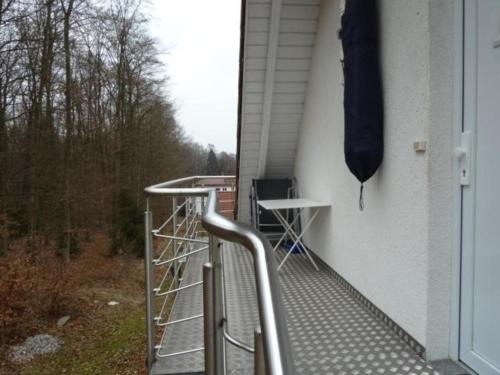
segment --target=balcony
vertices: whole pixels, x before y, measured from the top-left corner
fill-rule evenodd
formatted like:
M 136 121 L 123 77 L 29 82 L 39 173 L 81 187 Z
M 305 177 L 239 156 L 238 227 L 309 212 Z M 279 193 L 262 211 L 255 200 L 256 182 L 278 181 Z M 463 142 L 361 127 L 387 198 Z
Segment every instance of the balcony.
M 417 374 L 426 375 L 438 373 L 423 358 L 426 354 L 421 346 L 317 257 L 318 271 L 300 254 L 292 254 L 279 272 L 275 269 L 285 255 L 284 249 L 273 252 L 268 240 L 252 228 L 228 219 L 217 213 L 217 187 L 202 187 L 199 183 L 203 178 L 193 177 L 154 186 L 146 189 L 149 201 L 146 213 L 146 263 L 148 283 L 148 363 L 151 374 L 362 374 Z M 172 202 L 170 214 L 153 217 L 152 206 L 165 207 L 165 199 Z

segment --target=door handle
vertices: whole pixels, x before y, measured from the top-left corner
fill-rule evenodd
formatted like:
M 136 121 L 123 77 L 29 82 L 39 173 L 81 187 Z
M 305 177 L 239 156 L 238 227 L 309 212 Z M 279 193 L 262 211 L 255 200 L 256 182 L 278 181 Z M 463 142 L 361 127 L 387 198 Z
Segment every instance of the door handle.
M 460 178 L 459 178 L 461 186 L 469 186 L 471 182 L 472 164 L 472 149 L 473 145 L 472 138 L 472 131 L 468 130 L 461 133 L 460 142 L 460 146 L 456 147 L 454 151 L 455 156 L 458 160 L 460 172 Z
M 467 152 L 467 150 L 465 148 L 461 147 L 456 147 L 454 153 L 456 158 L 460 159 L 466 156 Z
M 500 34 L 493 42 L 493 48 L 496 48 L 500 47 Z

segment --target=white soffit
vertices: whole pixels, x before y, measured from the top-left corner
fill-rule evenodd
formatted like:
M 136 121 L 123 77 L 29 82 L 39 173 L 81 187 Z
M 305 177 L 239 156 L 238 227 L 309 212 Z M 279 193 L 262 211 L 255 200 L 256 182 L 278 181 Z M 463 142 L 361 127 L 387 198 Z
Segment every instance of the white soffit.
M 247 0 L 245 20 L 242 95 L 239 167 L 240 210 L 247 211 L 251 180 L 258 177 L 278 178 L 292 176 L 300 124 L 302 117 L 320 7 L 320 0 Z
M 299 127 L 301 122 L 314 44 L 317 21 L 320 9 L 320 0 L 248 0 L 246 11 L 242 101 L 242 115 L 240 145 L 240 176 L 263 177 L 290 177 L 293 170 Z

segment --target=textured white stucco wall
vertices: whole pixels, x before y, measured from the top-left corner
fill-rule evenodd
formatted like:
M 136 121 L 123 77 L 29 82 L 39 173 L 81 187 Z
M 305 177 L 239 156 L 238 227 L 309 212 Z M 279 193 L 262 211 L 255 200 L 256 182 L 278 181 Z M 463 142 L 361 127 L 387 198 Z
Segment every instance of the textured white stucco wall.
M 446 358 L 453 349 L 449 346 L 458 344 L 450 341 L 451 330 L 459 330 L 451 325 L 451 309 L 458 307 L 451 304 L 451 296 L 452 284 L 459 281 L 452 279 L 452 260 L 459 250 L 454 238 L 453 225 L 453 215 L 456 211 L 453 195 L 458 188 L 458 181 L 454 180 L 453 137 L 461 127 L 461 114 L 458 108 L 454 108 L 453 98 L 456 92 L 461 90 L 461 82 L 457 82 L 455 74 L 462 74 L 454 68 L 454 64 L 461 64 L 456 60 L 462 58 L 460 50 L 455 51 L 454 46 L 461 42 L 461 26 L 454 18 L 456 14 L 454 7 L 460 5 L 454 0 L 429 1 L 430 17 L 430 84 L 429 159 L 429 225 L 427 311 L 426 344 L 429 359 Z
M 439 49 L 454 22 L 443 24 L 436 30 L 431 29 L 430 0 L 395 1 L 381 0 L 381 54 L 385 109 L 385 155 L 381 168 L 365 185 L 365 211 L 360 212 L 358 206 L 360 184 L 345 166 L 343 150 L 344 132 L 342 72 L 339 61 L 340 43 L 335 34 L 340 27 L 339 0 L 324 0 L 322 5 L 296 160 L 295 171 L 301 196 L 332 202 L 332 209 L 322 212 L 306 238 L 306 243 L 349 282 L 426 347 L 430 357 L 445 357 L 448 343 L 447 329 L 436 325 L 449 326 L 449 257 L 451 242 L 447 244 L 449 233 L 440 233 L 442 222 L 436 218 L 436 208 L 431 209 L 431 203 L 436 205 L 449 190 L 451 181 L 450 143 L 446 135 L 452 131 L 449 108 L 432 107 L 431 101 L 447 94 L 449 87 L 446 76 L 436 86 L 430 81 L 450 66 L 431 69 L 431 63 L 449 63 L 449 54 L 443 52 L 437 60 L 431 57 L 431 49 Z M 441 148 L 439 152 L 415 153 L 413 145 L 414 140 L 429 140 L 435 133 L 441 136 L 429 142 L 429 148 Z M 451 1 L 442 1 L 441 15 L 453 14 Z M 429 191 L 432 184 L 444 175 L 445 181 L 437 183 L 439 194 Z M 444 35 L 438 43 L 431 42 L 431 32 Z M 433 120 L 441 121 L 440 129 L 430 130 Z M 451 202 L 440 204 L 439 209 L 451 209 Z M 429 304 L 439 303 L 441 298 L 445 299 L 440 307 Z M 444 277 L 438 270 L 445 264 Z M 430 260 L 441 262 L 429 267 Z M 433 237 L 440 242 L 430 246 Z M 430 169 L 430 158 L 437 163 Z M 439 320 L 429 314 L 440 313 Z M 438 105 L 452 104 L 448 103 L 442 100 Z M 438 286 L 436 293 L 432 283 Z

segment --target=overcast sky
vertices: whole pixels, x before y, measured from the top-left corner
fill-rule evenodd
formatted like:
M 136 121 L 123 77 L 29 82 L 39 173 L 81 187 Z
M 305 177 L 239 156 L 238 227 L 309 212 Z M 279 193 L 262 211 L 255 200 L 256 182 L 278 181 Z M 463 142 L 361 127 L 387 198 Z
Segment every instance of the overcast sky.
M 152 15 L 151 29 L 154 37 L 160 41 L 161 47 L 168 53 L 161 57 L 165 63 L 169 80 L 167 88 L 177 110 L 176 116 L 178 121 L 192 139 L 203 145 L 214 144 L 218 151 L 236 152 L 237 95 L 240 0 L 150 0 L 150 11 Z

